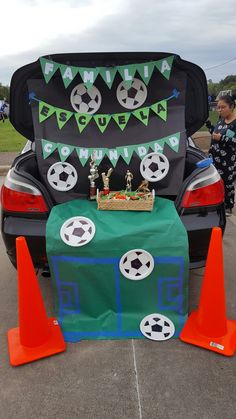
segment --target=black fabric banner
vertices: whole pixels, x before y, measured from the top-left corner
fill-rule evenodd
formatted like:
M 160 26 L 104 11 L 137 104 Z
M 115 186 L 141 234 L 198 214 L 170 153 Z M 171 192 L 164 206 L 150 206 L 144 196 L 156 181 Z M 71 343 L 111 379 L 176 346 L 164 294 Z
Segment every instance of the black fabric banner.
M 60 76 L 54 75 L 48 84 L 42 79 L 29 80 L 28 87 L 32 110 L 36 142 L 36 152 L 39 170 L 42 180 L 51 193 L 55 201 L 60 203 L 89 194 L 90 183 L 88 177 L 90 173 L 89 161 L 82 165 L 75 148 L 65 161 L 75 168 L 77 176 L 74 186 L 69 189 L 58 189 L 49 179 L 50 169 L 52 165 L 61 160 L 57 146 L 46 160 L 43 155 L 41 139 L 76 147 L 113 149 L 115 148 L 143 144 L 166 137 L 178 132 L 180 136 L 178 153 L 166 145 L 164 146 L 163 153 L 169 161 L 169 168 L 167 173 L 161 180 L 150 183 L 150 187 L 154 189 L 158 195 L 176 195 L 182 183 L 183 179 L 186 145 L 185 122 L 185 95 L 186 75 L 173 66 L 170 79 L 165 79 L 158 71 L 153 73 L 148 85 L 142 82 L 141 76 L 137 72 L 129 90 L 124 84 L 118 72 L 110 89 L 99 74 L 94 84 L 89 91 L 76 77 L 66 89 Z M 133 174 L 133 189 L 137 188 L 143 178 L 140 172 L 141 158 L 134 152 L 129 164 L 120 156 L 113 171 L 110 181 L 110 190 L 116 190 L 125 189 L 125 175 L 128 168 Z M 167 106 L 164 118 L 158 117 L 151 109 L 148 113 L 148 119 L 145 124 L 139 117 L 147 118 L 146 108 L 152 109 L 152 104 L 166 100 Z M 113 166 L 107 155 L 98 164 L 99 179 L 96 180 L 96 186 L 102 189 L 101 173 L 106 172 Z M 40 103 L 44 102 L 57 109 L 50 116 Z M 78 127 L 77 118 L 86 124 L 81 133 Z M 112 116 L 123 113 L 117 122 Z M 102 124 L 107 124 L 105 128 L 98 127 L 99 119 Z M 144 112 L 139 112 L 137 117 L 134 113 L 144 107 Z M 123 122 L 124 127 L 120 128 L 119 123 Z M 152 153 L 152 148 L 147 152 Z M 173 92 L 178 92 L 174 96 Z

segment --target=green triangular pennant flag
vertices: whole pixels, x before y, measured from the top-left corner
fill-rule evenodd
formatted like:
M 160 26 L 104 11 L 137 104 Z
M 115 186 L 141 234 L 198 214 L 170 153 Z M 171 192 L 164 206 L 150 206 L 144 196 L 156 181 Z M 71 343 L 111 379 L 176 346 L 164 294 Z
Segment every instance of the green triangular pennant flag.
M 81 133 L 85 128 L 88 124 L 92 117 L 92 115 L 84 114 L 75 113 L 74 115 L 80 132 Z
M 60 66 L 60 70 L 63 82 L 66 89 L 73 80 L 78 72 L 78 68 L 74 66 L 69 66 L 61 64 Z
M 150 146 L 151 148 L 154 152 L 163 153 L 164 147 L 166 140 L 166 138 L 162 138 L 164 139 L 155 140 L 150 143 Z
M 57 143 L 53 143 L 53 142 L 42 139 L 41 142 L 42 149 L 43 153 L 43 158 L 45 159 L 53 153 L 53 152 L 57 147 Z
M 74 114 L 71 112 L 63 109 L 57 108 L 56 109 L 56 116 L 58 125 L 60 129 L 62 128 L 71 117 Z
M 162 100 L 162 101 L 156 103 L 151 106 L 151 108 L 162 120 L 166 121 L 167 119 L 167 102 L 166 100 Z
M 149 109 L 148 107 L 144 107 L 134 111 L 132 111 L 132 114 L 138 119 L 145 125 L 147 126 L 148 125 L 149 117 Z
M 48 118 L 56 111 L 55 107 L 52 106 L 42 101 L 40 101 L 39 104 L 39 121 L 40 123 L 47 119 Z
M 99 129 L 102 133 L 104 132 L 111 118 L 111 115 L 105 114 L 97 114 L 99 115 L 94 115 L 93 117 Z
M 132 65 L 118 66 L 117 68 L 123 80 L 124 84 L 127 87 L 125 88 L 130 88 L 132 84 L 135 73 L 137 69 L 137 68 L 136 64 L 130 64 Z
M 179 148 L 180 138 L 180 133 L 175 133 L 177 134 L 170 135 L 170 136 L 166 138 L 166 142 L 170 147 L 173 151 L 178 152 Z
M 110 161 L 113 166 L 114 167 L 115 167 L 117 163 L 119 158 L 119 154 L 117 148 L 113 149 L 108 149 L 106 150 L 106 154 L 108 157 Z
M 138 156 L 142 159 L 147 153 L 148 155 L 148 151 L 150 147 L 150 144 L 148 143 L 144 144 L 139 144 L 135 146 L 134 150 Z
M 111 88 L 117 71 L 117 69 L 112 67 L 107 67 L 109 68 L 104 67 L 100 67 L 98 70 L 100 75 L 103 79 L 109 88 Z
M 85 166 L 86 162 L 87 162 L 91 155 L 93 150 L 90 148 L 77 147 L 75 148 L 81 164 L 83 165 L 81 166 Z
M 48 83 L 56 71 L 59 67 L 59 64 L 54 62 L 50 60 L 48 60 L 44 58 L 40 58 L 40 63 L 42 70 L 46 83 Z
M 146 62 L 148 63 L 138 64 L 136 66 L 138 71 L 142 79 L 147 86 L 149 82 L 153 72 L 154 67 L 154 63 L 152 62 Z
M 113 114 L 112 117 L 115 121 L 121 130 L 123 131 L 126 126 L 131 114 L 131 113 L 126 112 L 128 113 L 125 113 Z
M 116 147 L 117 153 L 118 151 L 118 156 L 121 156 L 127 164 L 129 164 L 132 157 L 135 146 L 131 145 L 133 146 L 130 146 Z
M 58 149 L 61 161 L 65 161 L 70 155 L 73 151 L 75 147 L 67 144 L 58 143 Z
M 103 159 L 107 152 L 107 149 L 105 148 L 95 148 L 97 149 L 93 149 L 94 156 L 95 158 L 95 162 L 98 166 L 99 165 L 102 159 Z
M 83 83 L 88 89 L 92 87 L 95 81 L 98 74 L 98 68 L 83 68 L 81 67 L 77 69 L 82 79 Z
M 166 79 L 169 80 L 172 67 L 172 63 L 173 63 L 174 56 L 173 55 L 164 59 L 156 61 L 155 64 L 157 68 Z

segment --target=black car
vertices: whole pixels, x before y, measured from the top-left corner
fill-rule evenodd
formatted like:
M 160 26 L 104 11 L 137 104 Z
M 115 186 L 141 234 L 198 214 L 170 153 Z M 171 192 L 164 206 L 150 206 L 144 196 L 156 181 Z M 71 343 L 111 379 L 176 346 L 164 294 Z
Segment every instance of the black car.
M 100 110 L 100 116 L 106 118 L 110 109 L 109 119 L 122 118 L 117 123 L 124 123 L 125 118 L 124 108 L 129 111 L 127 129 L 133 149 L 137 143 L 143 149 L 143 133 L 161 138 L 170 139 L 173 132 L 179 131 L 181 157 L 174 149 L 168 149 L 170 168 L 167 177 L 153 184 L 155 194 L 172 200 L 187 231 L 189 240 L 190 268 L 204 266 L 212 227 L 220 226 L 224 232 L 225 225 L 224 194 L 223 182 L 215 168 L 200 149 L 196 148 L 190 139 L 191 135 L 199 129 L 208 118 L 208 98 L 205 74 L 199 67 L 182 59 L 175 54 L 134 52 L 130 53 L 96 53 L 58 54 L 45 57 L 18 70 L 13 75 L 10 88 L 10 121 L 17 130 L 28 139 L 29 147 L 16 158 L 6 177 L 1 193 L 2 219 L 1 225 L 2 235 L 10 261 L 16 266 L 15 238 L 25 235 L 35 267 L 42 269 L 44 274 L 48 273 L 45 239 L 46 224 L 51 209 L 56 205 L 71 199 L 88 199 L 88 189 L 89 159 L 85 164 L 80 161 L 77 169 L 81 183 L 68 193 L 50 183 L 48 167 L 60 156 L 62 162 L 66 160 L 63 156 L 63 145 L 72 144 L 74 148 L 66 161 L 74 162 L 78 152 L 77 142 L 84 147 L 86 141 L 92 137 L 92 148 L 102 141 L 107 148 L 108 138 L 113 148 L 127 143 L 125 131 L 122 126 L 116 139 L 115 122 L 109 122 L 110 127 L 106 138 L 105 128 L 97 127 L 102 120 L 95 123 L 95 114 L 90 108 L 94 105 L 98 109 L 95 96 L 91 98 L 93 90 L 91 85 L 87 86 L 83 77 L 81 82 L 81 68 L 86 69 L 87 78 L 86 83 L 91 82 L 91 69 L 96 68 L 96 87 Z M 117 173 L 114 177 L 114 191 L 122 188 L 121 174 L 129 167 L 134 175 L 134 186 L 137 187 L 142 178 L 137 169 L 140 164 L 136 149 L 129 163 L 119 158 L 117 164 Z M 43 157 L 39 142 L 56 140 L 57 147 L 47 159 Z M 126 65 L 129 71 L 136 61 L 136 72 L 127 88 L 122 73 Z M 159 105 L 160 109 L 158 123 L 152 114 L 149 118 L 149 126 L 144 120 L 137 124 L 134 117 L 145 119 L 152 109 L 156 112 Z M 111 68 L 113 72 L 118 68 L 114 80 L 114 92 L 109 83 L 110 79 L 104 80 L 104 73 Z M 109 159 L 104 155 L 99 164 L 100 174 L 109 168 Z M 147 82 L 133 82 L 146 76 L 139 69 L 153 71 Z M 79 109 L 82 92 L 87 107 Z M 132 105 L 127 105 L 127 93 L 132 99 Z M 46 62 L 48 72 L 42 73 L 42 69 Z M 139 104 L 138 99 L 145 96 L 145 102 Z M 169 65 L 173 76 L 165 72 Z M 80 123 L 85 121 L 87 125 L 85 130 Z M 154 86 L 164 86 L 157 92 Z M 119 104 L 113 104 L 115 95 Z M 84 117 L 79 122 L 78 115 Z M 137 117 L 136 109 L 141 110 Z M 127 72 L 127 79 L 132 76 Z M 143 129 L 148 126 L 150 131 Z M 120 134 L 124 135 L 120 141 Z

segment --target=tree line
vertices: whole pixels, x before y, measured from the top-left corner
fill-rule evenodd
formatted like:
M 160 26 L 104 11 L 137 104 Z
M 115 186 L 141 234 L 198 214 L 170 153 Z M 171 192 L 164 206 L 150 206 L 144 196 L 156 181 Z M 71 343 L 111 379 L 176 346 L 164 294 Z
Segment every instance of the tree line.
M 3 100 L 5 98 L 8 103 L 9 101 L 9 86 L 3 86 L 0 82 L 0 100 Z
M 218 93 L 221 91 L 230 90 L 232 91 L 232 95 L 236 96 L 236 75 L 228 75 L 223 79 L 219 81 L 221 82 L 215 83 L 210 79 L 208 81 L 208 91 L 209 95 L 217 97 Z

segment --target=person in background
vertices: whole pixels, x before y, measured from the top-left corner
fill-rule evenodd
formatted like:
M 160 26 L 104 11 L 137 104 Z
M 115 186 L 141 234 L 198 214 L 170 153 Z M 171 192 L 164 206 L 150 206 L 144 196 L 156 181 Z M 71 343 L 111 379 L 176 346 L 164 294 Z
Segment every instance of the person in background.
M 211 95 L 208 95 L 208 100 L 209 110 L 210 108 L 210 107 L 212 99 Z
M 5 102 L 5 98 L 2 100 L 0 100 L 0 121 L 3 120 L 1 121 L 5 122 L 5 109 L 7 106 Z
M 225 95 L 220 98 L 217 104 L 217 110 L 219 114 L 219 119 L 215 127 L 208 120 L 206 124 L 212 136 L 211 145 L 209 151 L 209 157 L 213 158 L 213 163 L 223 179 L 225 191 L 225 201 L 226 215 L 230 215 L 235 202 L 235 195 L 234 180 L 236 169 L 236 116 L 234 112 L 235 102 L 233 98 L 229 95 Z

